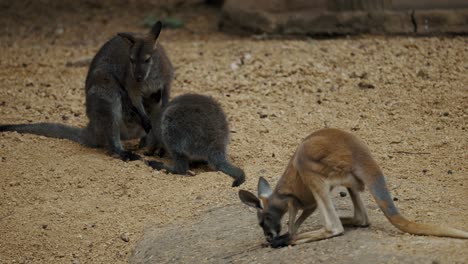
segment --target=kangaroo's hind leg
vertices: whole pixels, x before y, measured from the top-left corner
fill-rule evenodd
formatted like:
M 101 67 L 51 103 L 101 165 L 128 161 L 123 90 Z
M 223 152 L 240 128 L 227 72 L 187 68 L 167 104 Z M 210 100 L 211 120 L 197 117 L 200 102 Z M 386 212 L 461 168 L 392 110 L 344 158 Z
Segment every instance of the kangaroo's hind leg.
M 354 208 L 354 215 L 352 218 L 348 217 L 339 218 L 344 226 L 345 226 L 368 227 L 370 223 L 366 209 L 360 196 L 359 191 L 352 188 L 347 188 L 348 191 L 352 200 Z
M 147 161 L 148 165 L 157 170 L 165 170 L 169 173 L 183 175 L 192 174 L 189 170 L 189 161 L 185 155 L 177 153 L 170 153 L 173 158 L 174 162 L 174 166 L 169 166 L 161 162 L 157 161 Z
M 121 159 L 125 161 L 134 160 L 141 160 L 140 156 L 130 151 L 124 149 L 121 143 L 120 127 L 122 120 L 122 103 L 119 94 L 115 94 L 108 91 L 104 92 L 102 91 L 105 87 L 94 86 L 89 89 L 87 93 L 87 114 L 90 120 L 89 129 L 96 138 L 98 145 L 106 146 L 111 153 L 118 156 Z

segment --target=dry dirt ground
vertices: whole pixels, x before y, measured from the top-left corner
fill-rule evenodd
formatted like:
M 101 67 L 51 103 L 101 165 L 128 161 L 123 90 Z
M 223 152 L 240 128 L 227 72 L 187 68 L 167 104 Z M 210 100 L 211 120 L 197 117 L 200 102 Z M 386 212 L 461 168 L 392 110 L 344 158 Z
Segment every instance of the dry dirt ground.
M 255 191 L 258 176 L 263 176 L 276 183 L 299 141 L 317 128 L 334 127 L 353 132 L 367 143 L 386 174 L 391 191 L 404 215 L 419 222 L 439 223 L 468 230 L 468 37 L 456 37 L 363 36 L 328 39 L 244 37 L 225 35 L 216 31 L 216 13 L 212 10 L 197 8 L 175 13 L 188 23 L 185 29 L 163 31 L 161 38 L 176 68 L 173 96 L 189 92 L 208 94 L 219 100 L 228 115 L 232 132 L 229 150 L 231 160 L 245 170 L 248 178 L 242 188 Z M 366 192 L 364 197 L 373 225 L 366 229 L 346 229 L 345 236 L 278 250 L 267 248 L 251 249 L 262 241 L 262 231 L 256 226 L 255 213 L 241 204 L 237 197 L 238 188 L 230 188 L 231 179 L 225 175 L 199 167 L 196 177 L 180 177 L 154 171 L 141 162 L 125 162 L 109 157 L 103 150 L 89 149 L 69 141 L 15 133 L 1 133 L 0 141 L 0 263 L 185 263 L 468 263 L 468 241 L 453 239 L 405 235 L 389 224 Z M 94 54 L 104 41 L 119 31 L 146 31 L 141 25 L 144 17 L 155 10 L 147 8 L 108 7 L 90 4 L 69 8 L 31 7 L 17 2 L 15 6 L 2 5 L 0 20 L 0 123 L 22 123 L 36 121 L 50 121 L 82 126 L 86 124 L 83 90 L 87 67 L 66 67 L 68 61 Z M 335 191 L 334 195 L 340 215 L 352 215 L 349 197 L 340 198 Z M 316 213 L 303 226 L 304 231 L 321 225 L 320 215 Z M 137 142 L 129 142 L 126 146 L 133 147 Z

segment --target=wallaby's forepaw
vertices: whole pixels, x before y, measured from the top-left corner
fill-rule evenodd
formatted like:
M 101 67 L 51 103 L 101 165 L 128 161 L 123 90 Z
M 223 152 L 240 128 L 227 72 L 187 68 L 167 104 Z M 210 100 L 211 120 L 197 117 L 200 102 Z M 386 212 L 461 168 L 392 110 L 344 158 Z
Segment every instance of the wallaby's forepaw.
M 290 245 L 292 240 L 290 235 L 288 234 L 290 233 L 286 233 L 286 234 L 280 236 L 273 239 L 270 244 L 272 248 L 278 248 L 285 247 L 289 245 Z
M 137 154 L 131 151 L 122 151 L 120 154 L 120 158 L 124 161 L 130 161 L 141 160 L 141 157 Z
M 232 183 L 232 187 L 237 187 L 244 183 L 245 181 L 245 177 L 240 177 L 238 178 Z
M 152 128 L 151 123 L 148 117 L 143 117 L 141 121 L 143 127 L 146 133 L 150 133 L 149 132 Z
M 160 158 L 164 157 L 166 152 L 164 148 L 161 147 L 157 152 L 157 154 Z
M 147 151 L 143 153 L 145 156 L 153 156 L 155 152 L 150 150 Z
M 147 161 L 147 165 L 156 170 L 163 170 L 165 168 L 163 163 L 158 161 Z
M 139 141 L 138 148 L 141 149 L 146 147 L 147 136 L 142 136 Z

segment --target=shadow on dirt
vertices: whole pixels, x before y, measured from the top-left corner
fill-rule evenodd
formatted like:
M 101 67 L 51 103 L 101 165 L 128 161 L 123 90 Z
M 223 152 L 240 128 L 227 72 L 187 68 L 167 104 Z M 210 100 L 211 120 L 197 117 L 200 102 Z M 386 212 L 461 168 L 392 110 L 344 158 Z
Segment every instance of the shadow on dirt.
M 431 244 L 435 251 L 441 243 L 448 244 L 443 239 L 405 235 L 394 230 L 389 233 L 385 230 L 381 231 L 377 228 L 346 229 L 345 235 L 335 238 L 282 249 L 261 248 L 263 236 L 261 229 L 256 226 L 256 214 L 245 207 L 237 205 L 223 208 L 214 208 L 196 219 L 177 222 L 164 226 L 147 230 L 137 245 L 130 259 L 129 263 L 231 263 L 286 263 L 292 261 L 296 263 L 321 263 L 325 262 L 342 263 L 438 263 L 436 254 L 415 253 L 404 249 L 404 244 Z M 318 227 L 320 223 L 320 215 L 316 213 L 306 221 L 303 230 L 310 230 Z M 385 227 L 391 230 L 388 223 L 384 223 Z M 350 211 L 341 214 L 349 215 Z M 457 244 L 457 240 L 452 240 Z

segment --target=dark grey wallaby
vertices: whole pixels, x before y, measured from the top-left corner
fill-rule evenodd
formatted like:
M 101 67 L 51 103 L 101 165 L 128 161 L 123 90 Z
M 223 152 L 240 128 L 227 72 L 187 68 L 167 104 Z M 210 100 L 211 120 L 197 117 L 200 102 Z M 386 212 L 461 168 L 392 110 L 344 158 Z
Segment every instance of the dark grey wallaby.
M 142 158 L 137 154 L 122 148 L 121 140 L 140 138 L 151 129 L 151 122 L 148 116 L 157 112 L 168 103 L 173 75 L 173 67 L 164 49 L 157 41 L 161 28 L 161 23 L 157 22 L 145 36 L 129 33 L 119 33 L 103 45 L 93 59 L 90 66 L 86 80 L 85 88 L 86 98 L 86 113 L 89 119 L 88 125 L 84 128 L 73 127 L 56 123 L 44 123 L 0 125 L 0 131 L 16 131 L 20 133 L 28 133 L 52 137 L 69 139 L 90 147 L 99 147 L 106 148 L 113 154 L 124 160 L 136 160 Z
M 245 180 L 245 175 L 243 170 L 233 165 L 227 161 L 227 147 L 229 140 L 229 126 L 225 115 L 220 105 L 212 97 L 196 94 L 185 94 L 175 98 L 162 110 L 160 115 L 154 115 L 152 121 L 153 128 L 146 138 L 146 145 L 149 150 L 149 154 L 154 153 L 156 149 L 164 149 L 170 154 L 174 161 L 174 166 L 172 167 L 157 161 L 149 161 L 149 165 L 156 169 L 164 169 L 170 173 L 186 175 L 188 171 L 190 162 L 195 162 L 199 161 L 206 162 L 215 169 L 221 171 L 234 178 L 233 187 L 241 185 Z

